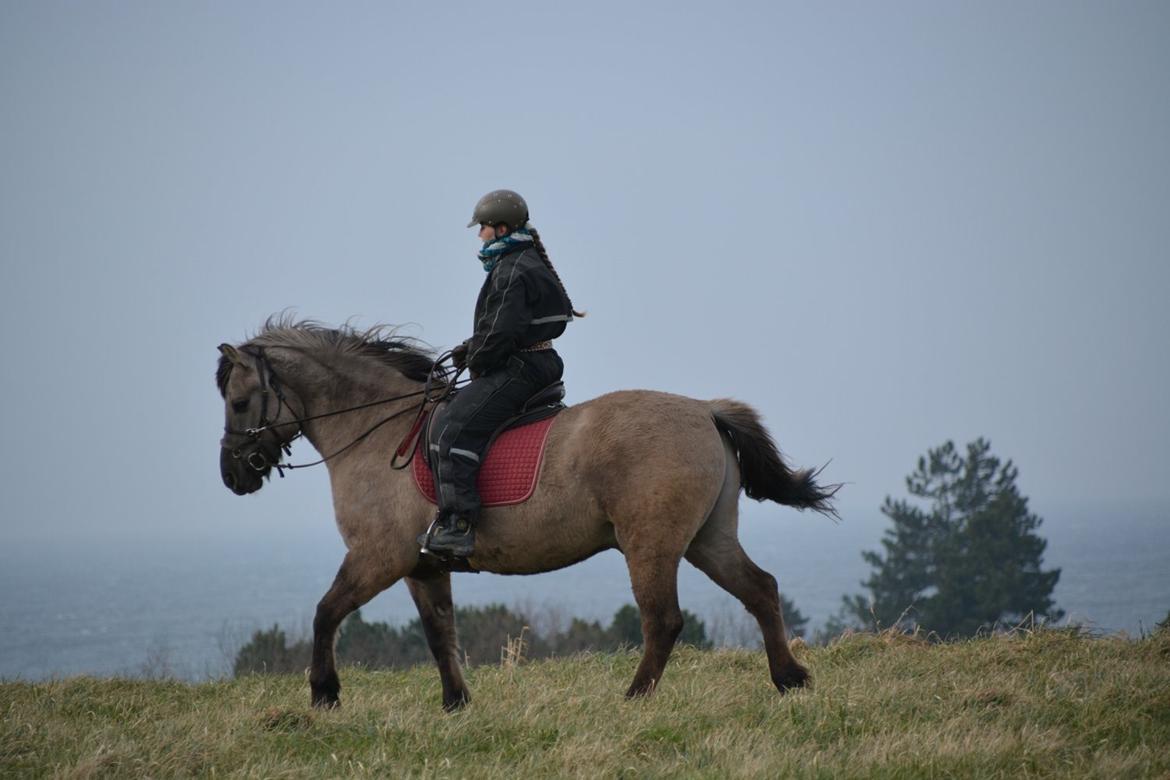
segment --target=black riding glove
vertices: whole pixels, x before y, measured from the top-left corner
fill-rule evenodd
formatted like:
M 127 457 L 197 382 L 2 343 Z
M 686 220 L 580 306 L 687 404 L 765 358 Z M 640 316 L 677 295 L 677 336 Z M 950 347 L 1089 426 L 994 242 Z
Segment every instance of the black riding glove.
M 467 342 L 466 341 L 452 348 L 451 355 L 452 362 L 457 371 L 463 370 L 466 366 L 468 350 Z

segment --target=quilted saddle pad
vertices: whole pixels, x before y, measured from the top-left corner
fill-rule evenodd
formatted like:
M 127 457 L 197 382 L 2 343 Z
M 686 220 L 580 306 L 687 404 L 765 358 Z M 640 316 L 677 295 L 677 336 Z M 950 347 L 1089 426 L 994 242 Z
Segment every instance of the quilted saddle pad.
M 483 507 L 520 504 L 530 498 L 535 489 L 548 433 L 557 416 L 551 417 L 510 429 L 496 437 L 481 465 L 477 483 Z M 417 489 L 433 504 L 437 503 L 433 476 L 429 465 L 420 452 L 416 452 L 411 466 Z

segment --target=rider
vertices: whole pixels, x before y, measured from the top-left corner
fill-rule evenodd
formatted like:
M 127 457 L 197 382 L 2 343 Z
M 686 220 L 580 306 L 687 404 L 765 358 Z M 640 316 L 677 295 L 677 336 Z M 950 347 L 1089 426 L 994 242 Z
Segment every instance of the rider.
M 452 398 L 432 448 L 439 511 L 429 530 L 418 538 L 423 551 L 446 557 L 469 557 L 474 551 L 474 530 L 481 504 L 476 483 L 481 458 L 495 429 L 519 412 L 526 401 L 538 391 L 562 378 L 564 364 L 550 342 L 564 332 L 567 322 L 583 314 L 575 310 L 535 228 L 528 221 L 528 207 L 521 196 L 510 190 L 495 190 L 483 196 L 476 205 L 468 228 L 479 224 L 479 237 L 483 244 L 478 256 L 487 274 L 476 303 L 473 336 L 452 350 L 456 368 L 468 367 L 473 380 Z

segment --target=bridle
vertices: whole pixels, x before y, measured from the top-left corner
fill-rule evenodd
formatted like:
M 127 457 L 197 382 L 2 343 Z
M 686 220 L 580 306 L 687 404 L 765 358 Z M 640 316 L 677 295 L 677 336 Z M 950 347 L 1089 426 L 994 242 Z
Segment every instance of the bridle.
M 433 362 L 423 389 L 341 409 L 312 415 L 305 414 L 283 422 L 278 421 L 284 408 L 295 414 L 283 391 L 279 380 L 262 348 L 255 353 L 240 350 L 254 359 L 260 383 L 261 395 L 260 417 L 256 426 L 238 430 L 225 427 L 225 434 L 221 442 L 221 448 L 228 451 L 234 459 L 243 461 L 256 472 L 263 474 L 274 467 L 282 479 L 286 470 L 301 469 L 325 463 L 353 447 L 387 423 L 411 411 L 416 411 L 420 420 L 428 403 L 436 404 L 455 392 L 463 369 L 458 370 L 449 380 L 435 382 L 436 374 L 447 372 L 439 367 L 451 356 L 451 350 L 440 354 Z M 300 426 L 304 423 L 420 396 L 419 402 L 397 411 L 380 420 L 343 447 L 313 462 L 298 464 L 281 464 L 278 459 L 272 460 L 262 448 L 261 436 L 266 432 L 274 432 L 278 428 L 294 425 Z M 291 443 L 304 435 L 302 426 L 286 441 L 278 441 L 278 448 L 291 457 Z M 248 444 L 234 448 L 228 444 L 229 437 L 246 437 L 255 447 L 245 455 L 243 450 Z M 268 414 L 270 390 L 277 401 L 276 416 L 270 420 Z
M 234 459 L 243 461 L 256 472 L 265 473 L 267 469 L 279 464 L 271 462 L 268 455 L 261 447 L 260 437 L 264 433 L 284 424 L 277 422 L 286 406 L 293 413 L 277 377 L 266 357 L 262 347 L 255 353 L 243 352 L 254 360 L 260 384 L 261 400 L 260 416 L 256 426 L 238 430 L 225 426 L 225 434 L 221 442 L 221 448 L 228 450 Z M 245 454 L 246 443 L 240 446 L 229 446 L 229 437 L 245 438 L 257 445 Z M 278 446 L 287 454 L 291 454 L 291 442 L 301 435 L 299 431 L 286 441 L 278 442 Z M 270 419 L 268 415 L 270 403 L 270 396 L 275 397 L 277 404 L 275 416 Z

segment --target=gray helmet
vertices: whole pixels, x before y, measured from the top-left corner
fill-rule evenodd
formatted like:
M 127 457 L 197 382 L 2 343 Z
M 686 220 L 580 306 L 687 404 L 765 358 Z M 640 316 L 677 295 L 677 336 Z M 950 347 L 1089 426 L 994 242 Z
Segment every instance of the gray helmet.
M 529 217 L 527 204 L 519 194 L 510 190 L 503 189 L 490 192 L 479 199 L 474 209 L 472 218 L 467 227 L 482 223 L 493 225 L 505 222 L 510 228 L 515 229 L 522 227 L 527 222 Z

